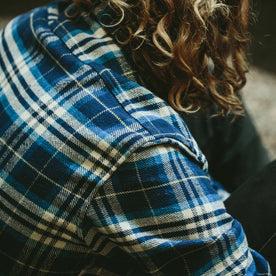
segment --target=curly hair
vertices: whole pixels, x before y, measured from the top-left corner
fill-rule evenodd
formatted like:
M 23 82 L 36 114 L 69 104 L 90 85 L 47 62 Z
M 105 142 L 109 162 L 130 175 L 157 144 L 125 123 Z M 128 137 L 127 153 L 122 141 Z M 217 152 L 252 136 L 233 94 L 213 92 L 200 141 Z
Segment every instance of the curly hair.
M 136 65 L 141 76 L 154 92 L 169 102 L 175 110 L 187 112 L 194 112 L 211 104 L 219 106 L 220 113 L 224 115 L 230 113 L 237 115 L 242 114 L 243 109 L 237 92 L 246 84 L 245 74 L 247 70 L 245 53 L 248 45 L 247 18 L 250 4 L 248 0 L 125 0 L 102 0 L 117 14 L 119 19 L 112 23 L 112 28 L 116 27 L 115 36 L 117 42 L 130 48 L 132 53 L 132 58 Z M 72 0 L 78 7 L 77 13 L 83 8 L 88 9 L 93 12 L 93 0 Z

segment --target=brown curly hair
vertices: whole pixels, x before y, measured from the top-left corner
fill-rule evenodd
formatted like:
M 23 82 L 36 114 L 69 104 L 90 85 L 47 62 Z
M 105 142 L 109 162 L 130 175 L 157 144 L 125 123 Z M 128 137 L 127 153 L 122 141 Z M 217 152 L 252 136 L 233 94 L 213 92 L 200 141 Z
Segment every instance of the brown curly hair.
M 154 92 L 167 100 L 173 108 L 179 111 L 193 112 L 212 103 L 216 104 L 223 114 L 232 113 L 236 115 L 242 114 L 243 109 L 237 93 L 244 85 L 246 81 L 245 74 L 247 70 L 245 52 L 248 45 L 247 23 L 250 0 L 124 0 L 103 0 L 119 17 L 112 27 L 116 27 L 115 37 L 119 43 L 130 47 L 132 54 L 132 58 L 144 80 L 149 84 Z M 93 12 L 93 0 L 72 0 L 78 6 L 78 13 L 82 8 L 89 9 Z

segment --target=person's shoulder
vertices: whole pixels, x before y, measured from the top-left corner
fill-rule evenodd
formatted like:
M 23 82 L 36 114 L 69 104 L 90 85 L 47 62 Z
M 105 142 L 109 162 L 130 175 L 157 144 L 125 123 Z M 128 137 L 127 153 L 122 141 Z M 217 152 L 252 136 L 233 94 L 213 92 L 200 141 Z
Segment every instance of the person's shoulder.
M 26 104 L 26 108 L 34 102 L 48 106 L 53 114 L 58 114 L 54 109 L 58 106 L 59 121 L 64 123 L 56 125 L 62 133 L 65 126 L 68 134 L 75 138 L 80 137 L 90 137 L 89 142 L 90 148 L 97 149 L 105 158 L 104 163 L 109 164 L 109 168 L 118 166 L 118 160 L 124 160 L 133 151 L 143 144 L 150 142 L 155 143 L 172 144 L 184 151 L 198 163 L 206 164 L 205 158 L 201 152 L 185 124 L 177 113 L 170 108 L 168 104 L 143 87 L 113 71 L 105 66 L 91 60 L 91 62 L 81 60 L 70 48 L 80 47 L 74 32 L 79 31 L 65 14 L 69 7 L 67 1 L 55 1 L 47 6 L 38 8 L 15 19 L 4 31 L 6 36 L 4 49 L 5 63 L 2 68 L 10 68 L 10 73 L 4 72 L 3 76 L 10 85 L 2 91 L 9 93 L 8 89 L 14 89 L 13 81 L 18 82 L 17 76 L 10 79 L 10 75 L 20 76 L 22 86 L 28 87 L 31 102 Z M 18 94 L 24 94 L 22 89 Z
M 197 146 L 186 125 L 178 115 L 165 102 L 143 87 L 115 72 L 106 66 L 99 63 L 95 58 L 96 54 L 89 52 L 92 60 L 85 61 L 74 52 L 75 48 L 81 49 L 79 35 L 86 30 L 89 24 L 85 24 L 85 30 L 80 27 L 80 21 L 76 26 L 67 16 L 70 11 L 70 6 L 67 1 L 59 0 L 51 3 L 47 6 L 41 7 L 18 17 L 8 26 L 5 32 L 8 36 L 5 42 L 10 64 L 15 63 L 22 57 L 25 61 L 21 67 L 41 80 L 46 80 L 49 86 L 54 87 L 57 91 L 64 90 L 64 85 L 76 89 L 81 89 L 82 93 L 90 94 L 90 102 L 93 97 L 94 108 L 98 103 L 106 113 L 116 113 L 116 117 L 125 122 L 134 120 L 135 130 L 136 136 L 140 137 L 142 132 L 147 134 L 150 139 L 161 140 L 169 139 L 180 142 L 193 151 L 197 151 Z M 9 52 L 10 45 L 17 49 Z M 136 130 L 138 124 L 143 130 Z M 125 125 L 126 131 L 132 128 Z M 98 49 L 98 53 L 101 48 L 93 44 Z M 101 125 L 105 130 L 109 127 Z M 40 86 L 45 87 L 45 82 Z M 133 136 L 133 130 L 131 130 L 131 136 Z M 105 119 L 106 124 L 110 121 Z M 112 112 L 108 107 L 113 108 Z M 96 90 L 98 93 L 91 92 Z M 88 117 L 93 115 L 89 113 Z
M 171 108 L 166 102 L 144 87 L 120 75 L 108 68 L 96 63 L 92 63 L 90 64 L 93 68 L 97 72 L 110 93 L 116 100 L 127 114 L 133 120 L 151 137 L 152 143 L 159 144 L 167 144 L 172 145 L 184 151 L 187 156 L 191 158 L 196 162 L 200 163 L 203 168 L 207 166 L 205 158 L 191 134 L 187 126 L 178 113 Z

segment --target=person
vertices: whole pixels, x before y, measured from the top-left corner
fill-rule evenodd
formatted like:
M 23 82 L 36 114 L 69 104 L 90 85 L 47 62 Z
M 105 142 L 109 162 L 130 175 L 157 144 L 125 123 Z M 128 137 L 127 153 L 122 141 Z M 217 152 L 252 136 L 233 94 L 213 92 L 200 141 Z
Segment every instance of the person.
M 185 119 L 191 113 L 214 104 L 222 114 L 232 113 L 236 117 L 242 113 L 242 106 L 237 92 L 245 84 L 244 50 L 246 42 L 245 36 L 249 1 L 147 1 L 68 1 L 60 0 L 18 17 L 9 23 L 1 33 L 0 62 L 0 147 L 1 189 L 0 235 L 1 273 L 8 275 L 271 275 L 271 269 L 265 258 L 249 246 L 242 225 L 226 211 L 224 202 L 234 214 L 243 192 L 231 195 L 209 175 L 207 161 L 180 115 Z M 232 55 L 232 64 L 227 62 Z

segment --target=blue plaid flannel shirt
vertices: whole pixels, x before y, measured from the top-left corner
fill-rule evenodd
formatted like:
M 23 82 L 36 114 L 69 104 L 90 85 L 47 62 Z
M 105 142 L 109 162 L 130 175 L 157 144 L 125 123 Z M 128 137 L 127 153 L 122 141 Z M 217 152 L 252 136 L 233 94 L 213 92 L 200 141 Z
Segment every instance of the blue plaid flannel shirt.
M 166 103 L 138 83 L 137 76 L 122 50 L 95 19 L 84 12 L 76 20 L 70 20 L 64 15 L 69 3 L 58 1 L 13 19 L 1 33 L 0 44 L 0 247 L 0 275 L 271 275 L 269 265 L 263 257 L 249 248 L 241 225 L 227 213 L 220 197 L 224 192 L 207 174 L 207 162 L 183 121 Z

